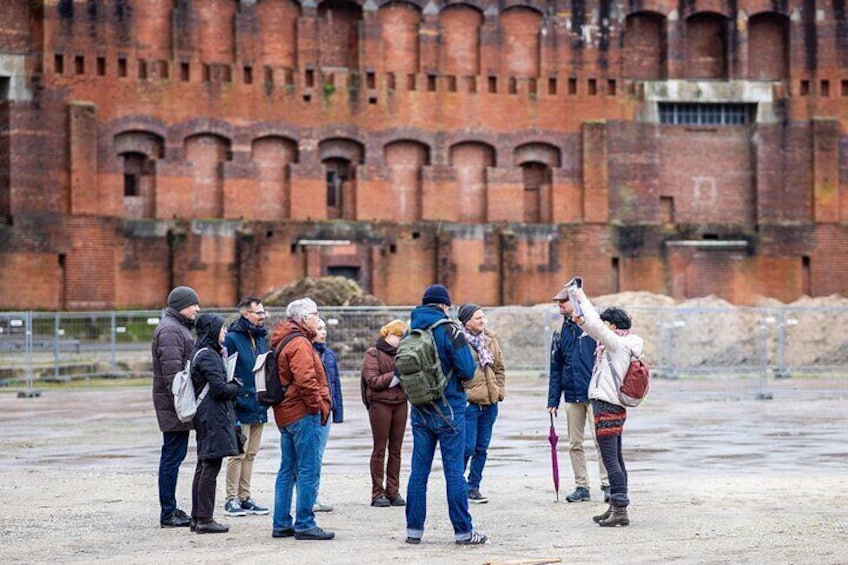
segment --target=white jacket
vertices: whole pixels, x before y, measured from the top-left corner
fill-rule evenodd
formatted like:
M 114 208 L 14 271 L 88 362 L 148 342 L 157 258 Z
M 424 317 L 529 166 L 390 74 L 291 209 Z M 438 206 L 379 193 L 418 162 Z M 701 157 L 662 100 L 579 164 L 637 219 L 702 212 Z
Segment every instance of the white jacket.
M 605 349 L 600 357 L 596 357 L 591 381 L 589 387 L 589 398 L 602 400 L 611 404 L 622 406 L 618 393 L 618 389 L 610 368 L 610 358 L 617 372 L 620 383 L 628 369 L 632 358 L 641 358 L 644 345 L 642 338 L 632 333 L 625 336 L 618 335 L 604 322 L 600 318 L 599 314 L 587 297 L 580 300 L 580 304 L 584 317 L 582 328 L 587 334 L 595 339 Z

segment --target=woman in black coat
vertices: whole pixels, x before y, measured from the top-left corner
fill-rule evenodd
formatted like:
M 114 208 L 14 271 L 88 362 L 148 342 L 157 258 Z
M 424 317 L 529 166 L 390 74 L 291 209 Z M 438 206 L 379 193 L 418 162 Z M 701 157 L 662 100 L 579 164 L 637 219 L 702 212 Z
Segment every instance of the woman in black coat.
M 198 464 L 195 471 L 192 489 L 192 526 L 197 533 L 225 533 L 229 528 L 213 520 L 217 476 L 221 468 L 223 458 L 239 454 L 233 401 L 237 397 L 240 386 L 237 379 L 227 383 L 226 371 L 222 356 L 222 344 L 226 335 L 225 320 L 220 315 L 204 313 L 198 316 L 195 323 L 197 339 L 191 365 L 192 381 L 198 397 L 208 384 L 208 392 L 199 405 L 193 423 L 196 431 Z

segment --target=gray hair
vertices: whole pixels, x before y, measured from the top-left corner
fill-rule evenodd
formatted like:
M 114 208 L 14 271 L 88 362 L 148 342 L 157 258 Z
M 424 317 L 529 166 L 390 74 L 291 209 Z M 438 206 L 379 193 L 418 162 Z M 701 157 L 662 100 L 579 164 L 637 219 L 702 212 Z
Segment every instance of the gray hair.
M 317 304 L 311 298 L 304 298 L 293 301 L 287 305 L 285 315 L 286 319 L 293 321 L 298 324 L 301 324 L 307 315 L 318 310 Z

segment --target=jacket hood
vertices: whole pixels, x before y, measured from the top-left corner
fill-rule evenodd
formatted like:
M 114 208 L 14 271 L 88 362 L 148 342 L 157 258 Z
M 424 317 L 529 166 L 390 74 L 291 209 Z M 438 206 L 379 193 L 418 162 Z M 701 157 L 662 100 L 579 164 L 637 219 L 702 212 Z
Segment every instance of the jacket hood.
M 225 320 L 221 315 L 210 313 L 203 313 L 198 316 L 195 323 L 197 333 L 196 348 L 208 347 L 216 351 L 221 351 L 221 346 L 218 340 L 221 328 L 225 325 Z
M 437 321 L 448 317 L 439 305 L 419 305 L 412 310 L 410 327 L 413 329 L 423 329 L 428 327 Z
M 276 347 L 284 337 L 293 332 L 299 332 L 304 334 L 310 341 L 316 334 L 290 320 L 282 320 L 273 330 L 271 338 L 271 346 Z

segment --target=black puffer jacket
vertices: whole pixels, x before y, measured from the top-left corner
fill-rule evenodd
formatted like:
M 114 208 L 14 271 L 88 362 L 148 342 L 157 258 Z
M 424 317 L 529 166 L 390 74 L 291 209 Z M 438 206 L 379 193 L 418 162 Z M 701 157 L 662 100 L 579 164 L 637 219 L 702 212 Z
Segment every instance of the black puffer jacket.
M 226 371 L 221 354 L 221 345 L 217 339 L 225 321 L 221 316 L 214 314 L 201 314 L 196 320 L 197 342 L 192 364 L 192 381 L 198 396 L 208 382 L 210 388 L 206 396 L 199 406 L 193 422 L 196 430 L 198 459 L 215 459 L 238 454 L 238 449 L 235 426 L 234 400 L 238 395 L 239 387 L 236 382 L 226 383 Z
M 151 345 L 153 374 L 152 397 L 159 427 L 161 432 L 186 431 L 192 429 L 192 422 L 183 423 L 177 418 L 172 390 L 174 375 L 185 367 L 186 361 L 190 359 L 195 345 L 191 329 L 194 323 L 169 307 L 154 332 Z

